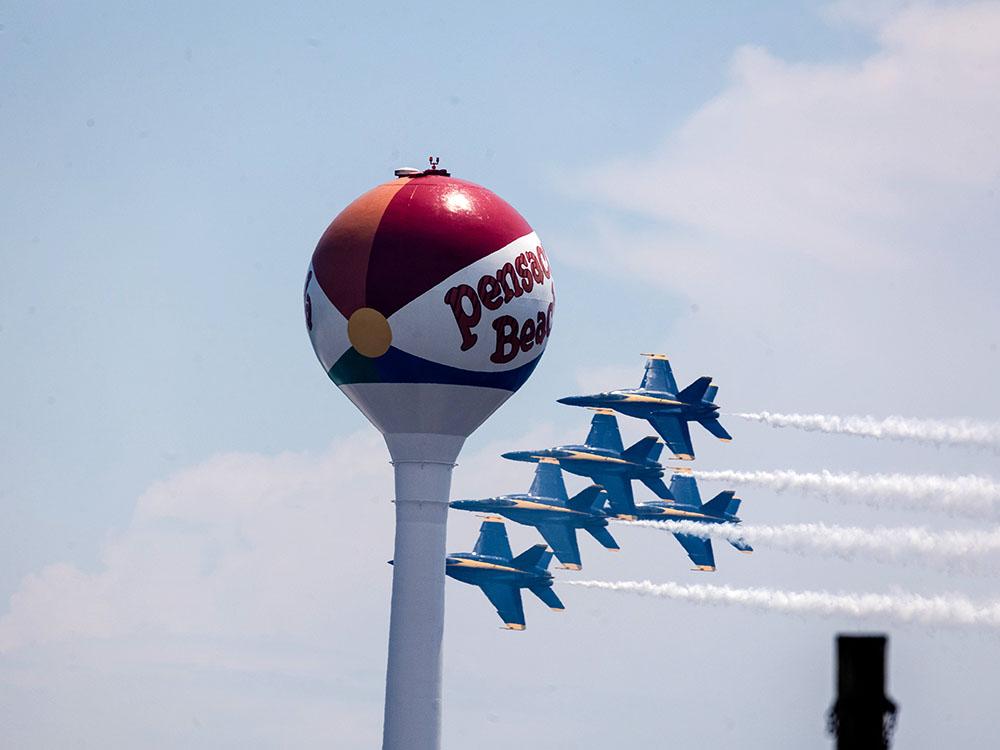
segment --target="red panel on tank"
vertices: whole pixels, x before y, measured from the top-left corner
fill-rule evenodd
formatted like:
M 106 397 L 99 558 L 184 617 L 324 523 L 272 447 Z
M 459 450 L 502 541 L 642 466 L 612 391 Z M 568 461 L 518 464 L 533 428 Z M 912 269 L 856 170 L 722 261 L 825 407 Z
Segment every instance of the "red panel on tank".
M 515 209 L 489 190 L 473 183 L 444 176 L 424 176 L 411 179 L 399 189 L 388 203 L 376 232 L 367 264 L 365 304 L 388 316 L 459 270 L 531 232 L 531 228 Z
M 345 208 L 331 223 L 321 238 L 313 255 L 312 261 L 317 281 L 330 300 L 345 318 L 349 318 L 354 311 L 366 305 L 365 292 L 369 261 L 375 235 L 387 206 L 400 189 L 407 185 L 408 180 L 400 179 L 380 185 L 365 193 Z

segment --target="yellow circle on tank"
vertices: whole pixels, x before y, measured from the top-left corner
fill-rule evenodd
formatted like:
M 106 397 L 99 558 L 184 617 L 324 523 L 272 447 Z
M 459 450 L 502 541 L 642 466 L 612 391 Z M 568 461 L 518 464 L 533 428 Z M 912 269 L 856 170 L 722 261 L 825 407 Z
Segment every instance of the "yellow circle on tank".
M 386 353 L 392 341 L 392 334 L 390 325 L 386 317 L 376 310 L 371 308 L 364 307 L 356 310 L 350 317 L 348 321 L 348 337 L 353 347 L 362 355 L 371 358 L 379 357 Z

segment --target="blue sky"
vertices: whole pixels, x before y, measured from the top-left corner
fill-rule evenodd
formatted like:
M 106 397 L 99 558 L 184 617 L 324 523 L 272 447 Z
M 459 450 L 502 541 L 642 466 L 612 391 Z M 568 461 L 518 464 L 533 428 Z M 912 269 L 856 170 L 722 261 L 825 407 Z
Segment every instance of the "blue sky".
M 545 241 L 559 287 L 556 330 L 534 379 L 470 440 L 455 479 L 456 493 L 521 490 L 531 470 L 499 464 L 499 451 L 580 435 L 586 419 L 553 399 L 583 389 L 631 384 L 641 373 L 640 350 L 670 352 L 680 381 L 715 374 L 726 408 L 996 419 L 997 331 L 997 97 L 999 6 L 736 3 L 609 7 L 576 3 L 481 9 L 466 4 L 392 7 L 103 5 L 97 8 L 25 5 L 0 11 L 0 137 L 5 146 L 0 209 L 0 389 L 0 503 L 0 619 L 0 697 L 17 712 L 0 730 L 21 747 L 55 747 L 82 735 L 98 746 L 317 746 L 370 747 L 380 718 L 390 531 L 388 464 L 359 414 L 322 376 L 303 328 L 299 293 L 309 255 L 327 222 L 357 194 L 434 152 L 456 175 L 487 185 L 517 207 Z M 805 746 L 821 744 L 833 632 L 859 623 L 765 615 L 571 591 L 560 622 L 534 610 L 523 638 L 497 632 L 479 595 L 449 586 L 446 740 L 501 748 L 517 742 L 573 747 L 700 738 Z M 894 633 L 893 673 L 907 747 L 936 747 L 945 729 L 974 742 L 995 728 L 969 676 L 998 655 L 994 636 L 903 628 Z M 995 455 L 777 432 L 736 422 L 733 446 L 697 445 L 704 468 L 781 468 L 990 474 Z M 762 553 L 748 560 L 720 554 L 719 582 L 792 588 L 955 590 L 986 597 L 995 593 L 985 578 L 958 579 L 921 569 Z M 670 542 L 629 529 L 617 559 L 584 549 L 593 578 L 689 579 L 686 563 Z M 941 524 L 938 516 L 850 509 L 746 492 L 743 516 L 764 523 L 818 519 L 845 525 Z M 475 519 L 451 520 L 451 549 L 472 541 Z M 613 707 L 617 719 L 597 721 L 594 705 Z M 160 707 L 121 716 L 132 700 Z M 531 542 L 530 533 L 511 529 L 517 547 Z M 674 717 L 652 695 L 679 707 Z

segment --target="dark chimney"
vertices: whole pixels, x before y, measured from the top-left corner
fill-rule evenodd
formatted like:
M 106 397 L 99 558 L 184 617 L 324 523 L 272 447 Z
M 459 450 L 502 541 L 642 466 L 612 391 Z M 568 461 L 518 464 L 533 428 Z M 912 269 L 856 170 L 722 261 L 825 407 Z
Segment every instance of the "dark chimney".
M 895 703 L 886 695 L 886 652 L 887 638 L 881 635 L 859 636 L 838 635 L 837 640 L 838 665 L 837 670 L 837 697 L 828 714 L 828 729 L 836 739 L 837 750 L 885 750 L 889 748 L 897 710 Z

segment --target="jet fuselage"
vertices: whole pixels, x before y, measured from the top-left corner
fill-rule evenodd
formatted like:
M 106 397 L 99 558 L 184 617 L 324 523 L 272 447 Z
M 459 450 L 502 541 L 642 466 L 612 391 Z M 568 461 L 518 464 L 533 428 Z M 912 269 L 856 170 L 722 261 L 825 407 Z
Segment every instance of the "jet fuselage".
M 533 526 L 547 522 L 553 522 L 579 528 L 590 526 L 607 527 L 606 514 L 602 510 L 584 511 L 566 507 L 565 502 L 549 498 L 543 498 L 524 493 L 474 500 L 455 500 L 450 503 L 451 507 L 461 510 L 498 514 L 523 525 Z
M 627 416 L 644 419 L 653 413 L 674 414 L 686 421 L 697 421 L 718 416 L 719 407 L 713 403 L 703 401 L 688 403 L 679 400 L 676 394 L 669 392 L 638 388 L 640 389 L 625 389 L 584 396 L 572 396 L 559 399 L 560 403 L 576 406 L 611 409 Z
M 511 565 L 511 560 L 472 553 L 453 553 L 446 557 L 446 575 L 463 582 L 478 585 L 486 583 L 499 583 L 511 585 L 521 588 L 552 585 L 553 577 L 548 571 L 536 568 L 528 570 L 520 569 Z
M 656 501 L 652 501 L 644 503 L 636 503 L 636 513 L 630 516 L 627 520 L 674 521 L 694 521 L 704 523 L 719 524 L 723 523 L 738 524 L 742 521 L 736 516 L 731 514 L 715 515 L 704 512 L 704 506 L 694 506 L 675 503 Z
M 624 458 L 616 451 L 584 445 L 568 445 L 536 451 L 517 451 L 504 453 L 503 457 L 514 461 L 537 462 L 543 459 L 551 459 L 557 461 L 563 470 L 580 476 L 591 477 L 597 474 L 619 474 L 631 479 L 659 478 L 663 476 L 664 470 L 659 462 L 649 459 L 634 461 Z

